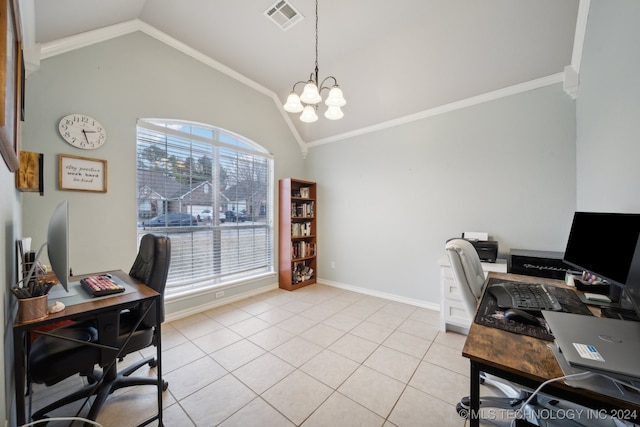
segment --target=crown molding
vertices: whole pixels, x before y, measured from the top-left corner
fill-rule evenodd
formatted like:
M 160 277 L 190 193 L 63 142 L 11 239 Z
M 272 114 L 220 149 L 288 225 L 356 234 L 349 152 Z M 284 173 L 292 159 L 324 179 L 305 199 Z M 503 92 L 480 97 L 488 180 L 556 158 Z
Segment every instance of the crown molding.
M 495 100 L 547 86 L 555 84 L 562 83 L 565 75 L 561 72 L 549 76 L 533 80 L 465 99 L 429 109 L 420 112 L 377 124 L 334 136 L 310 142 L 308 146 L 313 147 L 382 130 L 416 121 L 461 109 Z
M 571 64 L 565 67 L 565 75 L 563 88 L 568 95 L 573 99 L 577 99 L 579 90 L 579 77 L 582 55 L 588 20 L 588 16 L 590 8 L 590 0 L 580 0 L 578 9 Z
M 564 90 L 576 100 L 579 86 L 579 72 L 590 4 L 590 0 L 579 0 L 579 4 L 571 65 L 566 66 L 563 72 L 437 107 L 420 112 L 337 135 L 309 142 L 303 141 L 289 116 L 283 109 L 280 101 L 275 93 L 243 75 L 145 23 L 137 19 L 71 36 L 40 45 L 25 43 L 27 75 L 39 68 L 40 60 L 48 58 L 138 31 L 142 32 L 235 79 L 272 99 L 301 150 L 303 158 L 307 157 L 309 148 L 362 135 L 460 109 L 545 86 L 562 82 Z M 23 15 L 23 41 L 34 40 L 35 20 L 32 12 L 34 0 L 23 0 L 21 12 L 25 11 L 26 19 Z
M 578 74 L 580 70 L 583 49 L 587 26 L 591 0 L 580 0 L 579 5 L 574 40 L 571 65 Z
M 139 30 L 139 20 L 129 21 L 98 29 L 62 38 L 51 42 L 45 43 L 41 45 L 41 59 L 45 59 L 72 51 L 98 43 L 125 35 Z

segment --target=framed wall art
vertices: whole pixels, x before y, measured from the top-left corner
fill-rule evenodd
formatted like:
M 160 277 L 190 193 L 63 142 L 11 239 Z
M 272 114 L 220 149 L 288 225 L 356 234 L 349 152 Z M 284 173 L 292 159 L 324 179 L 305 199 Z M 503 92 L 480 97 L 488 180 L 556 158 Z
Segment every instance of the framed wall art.
M 19 147 L 20 123 L 22 119 L 24 107 L 23 89 L 24 83 L 24 67 L 20 36 L 20 27 L 17 0 L 0 0 L 0 152 L 10 171 L 15 172 L 19 167 Z
M 63 154 L 59 154 L 59 190 L 66 190 L 96 192 L 107 193 L 107 160 L 95 159 Z

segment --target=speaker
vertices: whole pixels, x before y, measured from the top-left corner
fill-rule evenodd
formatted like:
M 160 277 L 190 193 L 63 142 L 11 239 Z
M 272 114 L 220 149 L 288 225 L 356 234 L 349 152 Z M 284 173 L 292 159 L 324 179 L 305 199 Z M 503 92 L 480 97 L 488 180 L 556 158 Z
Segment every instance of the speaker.
M 563 262 L 564 253 L 560 252 L 541 251 L 517 249 L 510 250 L 508 269 L 510 273 L 555 279 L 564 280 L 567 271 L 573 271 L 571 267 Z

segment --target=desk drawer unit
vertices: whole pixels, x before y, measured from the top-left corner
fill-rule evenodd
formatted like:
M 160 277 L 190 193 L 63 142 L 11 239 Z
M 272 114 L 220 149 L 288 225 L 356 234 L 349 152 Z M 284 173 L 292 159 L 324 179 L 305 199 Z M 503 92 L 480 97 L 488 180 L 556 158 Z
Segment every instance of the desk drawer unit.
M 466 313 L 459 290 L 453 278 L 453 274 L 447 257 L 446 256 L 438 260 L 440 267 L 441 294 L 440 315 L 440 329 L 444 331 L 454 331 L 464 333 L 468 331 L 471 321 Z M 507 273 L 507 263 L 505 259 L 498 259 L 495 263 L 483 262 L 482 264 L 485 275 L 491 271 Z

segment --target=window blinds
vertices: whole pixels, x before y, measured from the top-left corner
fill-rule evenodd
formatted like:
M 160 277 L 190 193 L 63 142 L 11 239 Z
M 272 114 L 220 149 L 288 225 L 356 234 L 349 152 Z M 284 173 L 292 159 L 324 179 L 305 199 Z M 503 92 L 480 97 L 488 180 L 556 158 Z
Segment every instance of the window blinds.
M 199 124 L 153 120 L 139 120 L 137 131 L 137 150 L 138 238 L 150 232 L 171 237 L 172 248 L 171 263 L 167 284 L 167 293 L 223 284 L 255 275 L 273 271 L 273 158 L 268 152 L 251 141 L 223 130 Z M 147 219 L 164 215 L 170 219 L 177 214 L 189 214 L 194 220 L 191 226 L 188 221 L 174 225 L 165 220 L 158 226 L 150 226 Z

